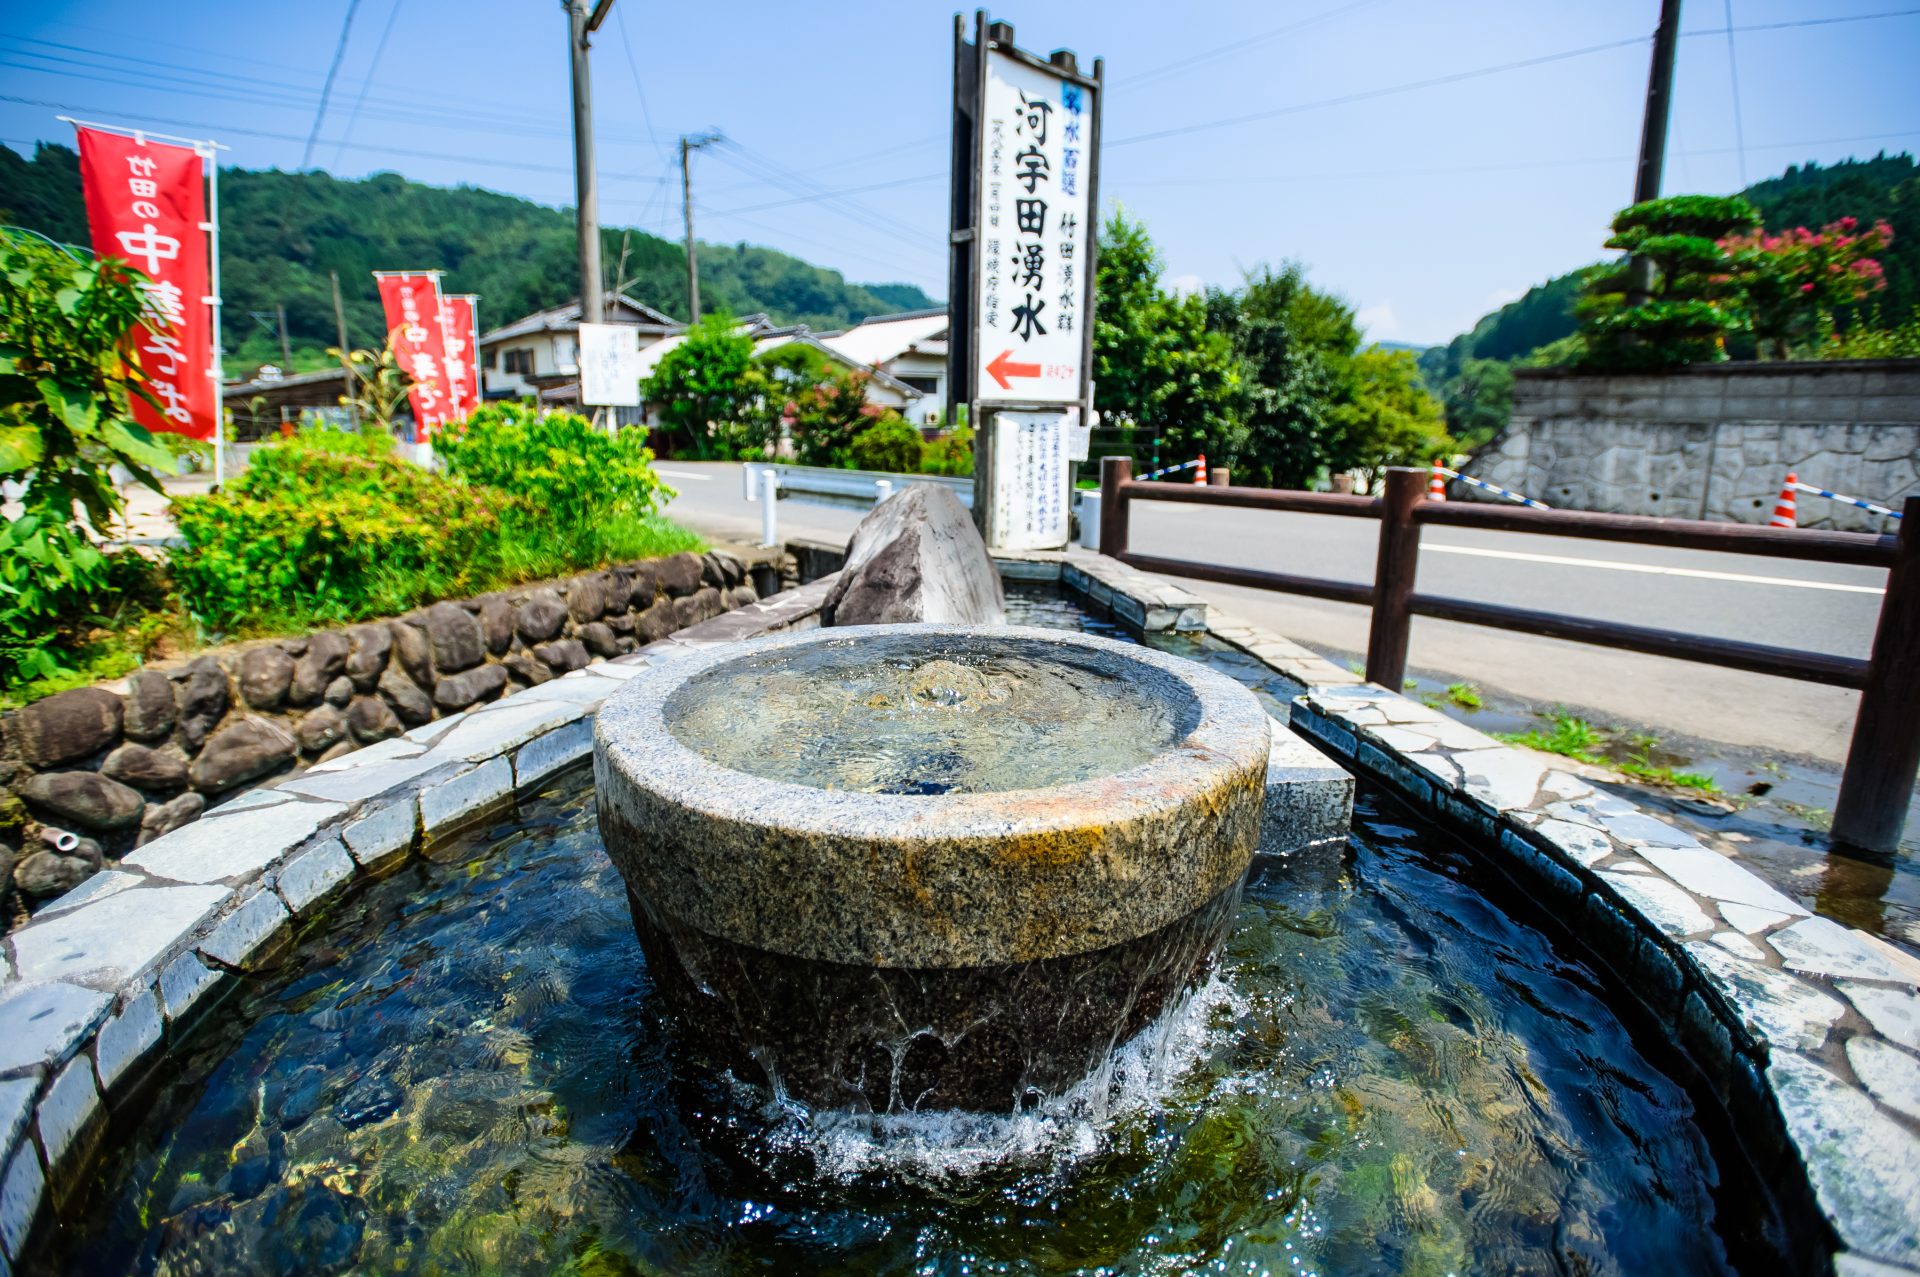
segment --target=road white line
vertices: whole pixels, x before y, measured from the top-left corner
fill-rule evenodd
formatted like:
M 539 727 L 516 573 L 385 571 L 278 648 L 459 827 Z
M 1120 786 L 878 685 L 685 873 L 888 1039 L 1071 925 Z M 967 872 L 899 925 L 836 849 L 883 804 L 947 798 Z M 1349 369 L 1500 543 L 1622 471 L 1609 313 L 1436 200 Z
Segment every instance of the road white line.
M 712 475 L 655 467 L 655 473 L 665 477 L 705 482 L 713 479 Z
M 1562 556 L 1445 544 L 1429 540 L 1422 543 L 1421 549 L 1447 553 L 1549 564 L 1764 585 L 1781 586 L 1876 595 L 1885 595 L 1884 587 L 1868 586 L 1811 580 L 1662 566 L 1570 556 Z

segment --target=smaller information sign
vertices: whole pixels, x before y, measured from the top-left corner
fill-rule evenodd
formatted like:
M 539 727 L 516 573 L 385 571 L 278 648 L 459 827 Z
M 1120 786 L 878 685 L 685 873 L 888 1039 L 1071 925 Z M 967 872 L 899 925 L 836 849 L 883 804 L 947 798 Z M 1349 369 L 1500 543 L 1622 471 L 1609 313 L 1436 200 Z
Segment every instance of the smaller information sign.
M 1053 550 L 1067 545 L 1069 528 L 1068 420 L 1059 412 L 1001 412 L 992 415 L 994 464 L 989 543 L 996 548 L 1010 550 Z
M 581 324 L 579 331 L 579 358 L 581 403 L 592 406 L 639 406 L 640 350 L 637 330 L 629 325 Z

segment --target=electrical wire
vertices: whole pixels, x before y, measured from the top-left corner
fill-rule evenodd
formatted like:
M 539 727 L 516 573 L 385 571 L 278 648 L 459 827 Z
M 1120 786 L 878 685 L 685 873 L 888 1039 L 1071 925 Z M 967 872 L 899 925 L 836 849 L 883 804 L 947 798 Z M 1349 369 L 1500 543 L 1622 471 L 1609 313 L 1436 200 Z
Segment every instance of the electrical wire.
M 1382 2 L 1382 0 L 1355 0 L 1350 3 L 1320 13 L 1300 21 L 1207 50 L 1129 76 L 1125 82 L 1129 89 L 1179 72 L 1200 63 L 1249 51 L 1274 40 L 1347 13 Z
M 300 167 L 303 171 L 310 166 L 313 149 L 326 113 L 329 98 L 347 46 L 351 27 L 360 0 L 349 0 L 340 35 L 332 61 L 323 84 L 313 125 L 307 140 Z
M 1738 169 L 1741 189 L 1748 185 L 1746 158 L 1735 45 L 1735 31 L 1732 13 L 1732 0 L 1724 0 L 1727 25 L 1726 29 L 1733 117 L 1738 153 Z
M 336 167 L 340 164 L 373 82 L 396 22 L 403 0 L 394 0 L 385 24 L 343 132 L 341 142 L 336 146 L 333 162 Z
M 668 151 L 661 144 L 655 130 L 630 37 L 624 23 L 624 7 L 616 7 L 613 15 L 619 30 L 622 45 L 634 84 L 643 122 L 649 139 L 661 161 L 666 163 L 670 157 Z

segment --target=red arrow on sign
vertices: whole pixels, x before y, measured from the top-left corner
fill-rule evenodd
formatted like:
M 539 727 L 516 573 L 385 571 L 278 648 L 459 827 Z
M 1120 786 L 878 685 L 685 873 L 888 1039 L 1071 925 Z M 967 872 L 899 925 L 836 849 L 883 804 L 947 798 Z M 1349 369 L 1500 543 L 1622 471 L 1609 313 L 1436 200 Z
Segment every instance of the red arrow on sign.
M 1011 378 L 1017 377 L 1028 378 L 1038 378 L 1041 374 L 1041 365 L 1037 363 L 1023 363 L 1009 362 L 1011 349 L 1001 351 L 985 368 L 1002 389 L 1011 389 Z

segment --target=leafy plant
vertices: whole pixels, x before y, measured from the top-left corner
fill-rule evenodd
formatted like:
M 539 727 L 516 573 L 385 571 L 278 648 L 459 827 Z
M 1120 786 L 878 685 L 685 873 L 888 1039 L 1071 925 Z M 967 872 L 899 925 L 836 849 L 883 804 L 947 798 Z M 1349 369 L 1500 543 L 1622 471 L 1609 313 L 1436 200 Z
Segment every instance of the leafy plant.
M 919 469 L 924 473 L 959 477 L 972 476 L 974 469 L 974 431 L 963 422 L 943 437 L 923 443 Z
M 664 357 L 641 386 L 643 399 L 656 407 L 662 426 L 676 443 L 683 439 L 694 458 L 737 457 L 744 439 L 740 430 L 765 388 L 754 376 L 753 343 L 724 312 L 704 315 Z
M 377 350 L 356 349 L 346 353 L 336 347 L 328 347 L 328 354 L 348 368 L 346 392 L 340 398 L 340 406 L 350 408 L 358 418 L 363 431 L 381 433 L 391 437 L 396 429 L 396 422 L 413 383 L 411 376 L 402 368 L 390 345 Z
M 1473 684 L 1465 682 L 1456 682 L 1448 685 L 1445 690 L 1447 698 L 1458 707 L 1473 710 L 1481 708 L 1483 704 L 1479 689 Z
M 793 443 L 800 464 L 846 468 L 854 464 L 852 440 L 885 411 L 868 405 L 866 395 L 869 375 L 857 372 L 834 372 L 829 370 L 823 379 L 796 390 L 790 401 Z
M 896 413 L 887 413 L 853 438 L 850 448 L 854 468 L 899 473 L 913 473 L 919 471 L 924 443 L 921 433 Z
M 132 395 L 154 402 L 128 358 L 134 327 L 143 320 L 138 274 L 117 259 L 84 262 L 32 239 L 9 237 L 0 241 L 0 478 L 22 485 L 21 514 L 0 529 L 0 680 L 45 677 L 67 667 L 62 656 L 76 630 L 86 628 L 108 584 L 111 564 L 88 533 L 108 529 L 123 508 L 111 471 L 116 464 L 158 491 L 153 469 L 173 470 L 173 456 L 128 415 Z
M 1719 245 L 1735 265 L 1744 305 L 1761 357 L 1787 358 L 1793 341 L 1832 337 L 1835 309 L 1857 303 L 1886 286 L 1883 267 L 1873 256 L 1891 245 L 1894 231 L 1884 219 L 1863 230 L 1855 217 L 1844 217 L 1814 232 L 1802 226 L 1774 235 L 1757 229 L 1724 238 Z

